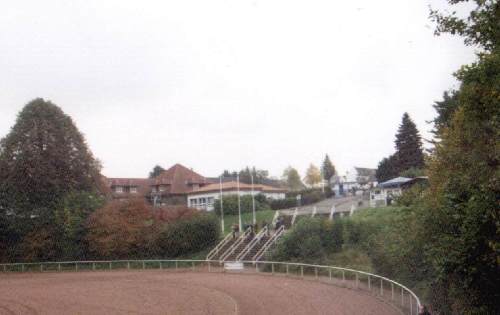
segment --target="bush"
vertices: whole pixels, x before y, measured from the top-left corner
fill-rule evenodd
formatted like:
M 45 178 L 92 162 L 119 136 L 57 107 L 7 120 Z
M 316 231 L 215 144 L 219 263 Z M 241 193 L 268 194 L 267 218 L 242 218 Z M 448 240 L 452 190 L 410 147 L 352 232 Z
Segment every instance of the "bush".
M 297 202 L 296 198 L 288 197 L 290 198 L 280 199 L 271 199 L 269 200 L 269 204 L 272 210 L 276 210 L 292 208 L 297 206 Z
M 224 214 L 229 215 L 238 215 L 238 196 L 236 195 L 223 196 L 223 204 Z M 241 212 L 243 213 L 248 212 L 252 212 L 252 196 L 248 195 L 240 197 Z M 267 202 L 262 202 L 263 198 L 258 195 L 254 198 L 255 200 L 255 210 L 258 211 L 267 210 L 271 210 Z M 215 202 L 214 205 L 215 213 L 220 216 L 220 202 Z
M 295 191 L 287 193 L 287 199 L 292 198 L 296 200 L 297 195 L 301 194 L 301 197 L 300 204 L 304 206 L 305 205 L 309 205 L 320 201 L 325 199 L 327 195 L 327 189 L 325 189 L 325 193 L 323 193 L 321 189 L 306 189 L 299 191 Z
M 272 253 L 272 260 L 283 261 L 295 261 L 315 263 L 320 263 L 326 259 L 327 254 L 340 251 L 342 247 L 343 240 L 341 223 L 335 223 L 331 221 L 324 220 L 317 218 L 304 218 L 298 222 L 290 232 L 284 236 Z
M 88 230 L 87 240 L 89 244 L 89 251 L 96 257 L 108 259 L 115 259 L 135 257 L 143 257 L 147 251 L 151 239 L 154 238 L 154 233 L 151 206 L 142 199 L 125 200 L 116 200 L 109 203 L 92 214 L 89 219 L 87 226 Z
M 218 220 L 215 216 L 206 214 L 199 214 L 187 219 L 182 219 L 166 225 L 159 235 L 156 241 L 155 248 L 156 254 L 161 257 L 168 258 L 175 257 L 199 251 L 213 245 L 218 241 L 220 228 Z

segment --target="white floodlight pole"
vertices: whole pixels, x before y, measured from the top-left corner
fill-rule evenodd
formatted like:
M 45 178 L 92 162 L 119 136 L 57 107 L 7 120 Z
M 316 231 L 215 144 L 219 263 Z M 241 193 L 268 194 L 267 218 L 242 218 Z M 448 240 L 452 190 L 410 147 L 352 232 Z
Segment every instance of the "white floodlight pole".
M 253 176 L 251 173 L 251 188 L 252 202 L 253 220 L 253 224 L 255 227 L 256 221 L 256 216 L 254 192 L 254 183 Z
M 243 225 L 242 227 L 241 209 L 241 204 L 240 191 L 239 178 L 239 174 L 237 174 L 237 190 L 238 202 L 238 206 L 239 224 L 239 228 L 240 232 L 244 232 L 242 231 Z
M 220 177 L 220 204 L 221 218 L 221 222 L 223 236 L 225 233 L 224 219 L 223 204 L 222 185 L 222 174 Z

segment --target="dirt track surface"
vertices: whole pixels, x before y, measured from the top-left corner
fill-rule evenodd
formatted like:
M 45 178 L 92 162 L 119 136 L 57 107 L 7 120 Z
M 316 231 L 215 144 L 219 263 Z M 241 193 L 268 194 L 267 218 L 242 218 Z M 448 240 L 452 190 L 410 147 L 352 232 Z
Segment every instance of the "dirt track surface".
M 311 281 L 267 275 L 230 274 L 199 272 L 131 271 L 103 272 L 4 274 L 0 274 L 0 314 L 234 314 L 375 314 L 400 314 L 397 310 L 375 298 L 361 292 Z

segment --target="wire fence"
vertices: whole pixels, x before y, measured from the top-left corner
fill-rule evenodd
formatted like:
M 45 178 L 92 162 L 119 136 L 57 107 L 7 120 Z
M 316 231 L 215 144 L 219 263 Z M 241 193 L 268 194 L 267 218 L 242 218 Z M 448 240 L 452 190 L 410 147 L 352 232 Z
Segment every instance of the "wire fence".
M 160 270 L 204 272 L 226 272 L 255 273 L 276 276 L 284 276 L 315 281 L 367 292 L 383 301 L 391 304 L 406 314 L 417 314 L 421 304 L 417 295 L 408 288 L 401 284 L 388 278 L 366 272 L 341 267 L 270 261 L 247 261 L 229 262 L 209 260 L 110 260 L 108 261 L 77 261 L 55 262 L 21 263 L 0 264 L 0 272 L 69 272 L 123 270 L 148 270 L 153 269 Z M 241 268 L 227 268 L 229 264 L 239 264 Z

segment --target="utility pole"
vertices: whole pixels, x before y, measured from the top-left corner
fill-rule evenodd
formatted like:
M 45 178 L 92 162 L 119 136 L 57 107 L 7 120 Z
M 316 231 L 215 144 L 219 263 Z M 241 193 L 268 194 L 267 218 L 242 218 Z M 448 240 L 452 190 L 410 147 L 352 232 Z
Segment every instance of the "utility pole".
M 254 185 L 253 174 L 249 174 L 251 175 L 251 188 L 252 202 L 253 220 L 253 224 L 255 227 L 256 221 L 256 216 L 254 192 Z
M 225 232 L 224 217 L 223 204 L 222 187 L 222 174 L 220 177 L 220 203 L 221 215 L 221 219 L 222 233 L 224 236 Z
M 239 229 L 240 233 L 242 233 L 243 225 L 242 227 L 241 209 L 241 204 L 240 191 L 239 178 L 239 174 L 237 174 L 237 190 L 238 202 L 238 206 L 239 224 Z

